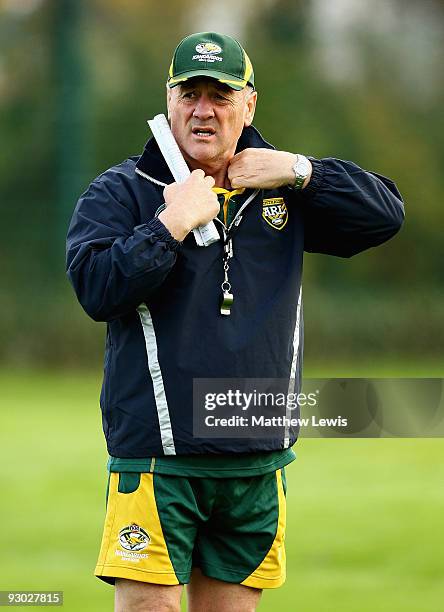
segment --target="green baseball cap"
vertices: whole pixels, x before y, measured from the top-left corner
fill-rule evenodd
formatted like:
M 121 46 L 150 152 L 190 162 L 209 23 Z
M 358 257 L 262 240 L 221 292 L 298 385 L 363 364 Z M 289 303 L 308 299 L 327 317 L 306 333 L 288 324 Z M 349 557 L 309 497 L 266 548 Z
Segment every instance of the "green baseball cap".
M 202 32 L 189 35 L 181 41 L 175 49 L 168 76 L 167 85 L 171 88 L 193 77 L 204 76 L 216 79 L 221 82 L 236 90 L 241 90 L 248 84 L 254 87 L 254 76 L 252 64 L 247 54 L 238 41 L 229 36 L 213 32 Z

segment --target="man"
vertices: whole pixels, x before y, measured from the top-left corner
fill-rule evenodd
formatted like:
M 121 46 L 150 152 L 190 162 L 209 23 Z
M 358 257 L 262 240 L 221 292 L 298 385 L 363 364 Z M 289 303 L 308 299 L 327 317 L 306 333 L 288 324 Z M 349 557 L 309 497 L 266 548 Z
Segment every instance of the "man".
M 317 160 L 298 153 L 277 151 L 252 127 L 257 98 L 252 64 L 238 41 L 217 33 L 196 33 L 182 40 L 174 52 L 167 83 L 167 104 L 171 129 L 192 174 L 183 184 L 175 183 L 154 139 L 149 140 L 141 157 L 132 157 L 97 177 L 79 200 L 69 229 L 67 249 L 68 274 L 83 307 L 94 320 L 107 322 L 105 369 L 101 400 L 110 471 L 106 521 L 96 575 L 116 586 L 116 610 L 179 611 L 182 585 L 188 583 L 188 605 L 191 612 L 255 611 L 262 589 L 279 587 L 285 579 L 285 466 L 294 459 L 295 432 L 288 428 L 272 438 L 193 438 L 193 379 L 250 378 L 300 379 L 302 355 L 301 271 L 303 250 L 347 257 L 387 240 L 398 231 L 404 216 L 401 197 L 392 181 L 347 162 L 331 158 Z M 214 219 L 221 239 L 207 247 L 197 246 L 191 230 Z

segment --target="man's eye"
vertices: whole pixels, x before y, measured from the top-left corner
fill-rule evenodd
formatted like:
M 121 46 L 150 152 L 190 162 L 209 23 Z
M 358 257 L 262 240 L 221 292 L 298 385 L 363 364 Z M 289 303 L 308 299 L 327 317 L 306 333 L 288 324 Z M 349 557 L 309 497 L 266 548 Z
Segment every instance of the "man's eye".
M 182 96 L 182 97 L 187 99 L 191 99 L 195 96 L 195 92 L 185 92 Z

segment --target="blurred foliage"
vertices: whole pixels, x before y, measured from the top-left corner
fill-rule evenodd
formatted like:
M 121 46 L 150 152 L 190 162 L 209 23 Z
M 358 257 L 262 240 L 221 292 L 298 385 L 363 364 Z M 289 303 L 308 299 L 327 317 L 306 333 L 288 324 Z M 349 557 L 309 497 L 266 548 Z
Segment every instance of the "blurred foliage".
M 242 16 L 242 41 L 254 63 L 259 100 L 255 126 L 278 148 L 324 157 L 351 159 L 363 167 L 391 177 L 396 182 L 406 201 L 407 219 L 402 232 L 386 245 L 346 261 L 313 254 L 306 257 L 304 287 L 308 359 L 322 359 L 325 353 L 352 360 L 360 356 L 380 357 L 388 354 L 403 359 L 440 358 L 444 337 L 441 313 L 444 299 L 441 245 L 444 139 L 440 126 L 444 84 L 436 71 L 443 48 L 444 2 L 437 1 L 376 0 L 370 6 L 357 0 L 311 0 L 260 0 L 241 14 L 235 2 L 227 2 L 237 33 Z M 205 21 L 215 3 L 198 1 L 160 3 L 150 0 L 0 0 L 0 127 L 4 152 L 0 159 L 2 287 L 0 291 L 0 360 L 14 362 L 95 363 L 101 351 L 103 328 L 89 321 L 76 302 L 64 274 L 64 236 L 76 198 L 97 174 L 128 156 L 140 153 L 149 134 L 146 119 L 165 109 L 165 81 L 173 49 L 179 40 L 199 25 L 199 30 L 217 28 L 217 11 Z

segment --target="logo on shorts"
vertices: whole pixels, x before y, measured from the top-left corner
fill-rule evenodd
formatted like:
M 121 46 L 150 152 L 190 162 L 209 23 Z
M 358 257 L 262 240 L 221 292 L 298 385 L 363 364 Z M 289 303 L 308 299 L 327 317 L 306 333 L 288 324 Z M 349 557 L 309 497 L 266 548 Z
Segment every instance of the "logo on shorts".
M 201 54 L 217 54 L 222 52 L 222 48 L 218 45 L 214 43 L 210 42 L 206 42 L 204 43 L 199 43 L 196 47 L 196 51 Z
M 276 198 L 268 198 L 263 200 L 262 211 L 262 216 L 269 225 L 275 229 L 282 230 L 288 221 L 288 211 L 285 203 L 282 197 Z
M 136 524 L 134 523 L 120 530 L 119 535 L 119 540 L 120 544 L 125 550 L 134 551 L 139 551 L 145 549 L 150 542 L 150 537 L 146 531 Z

